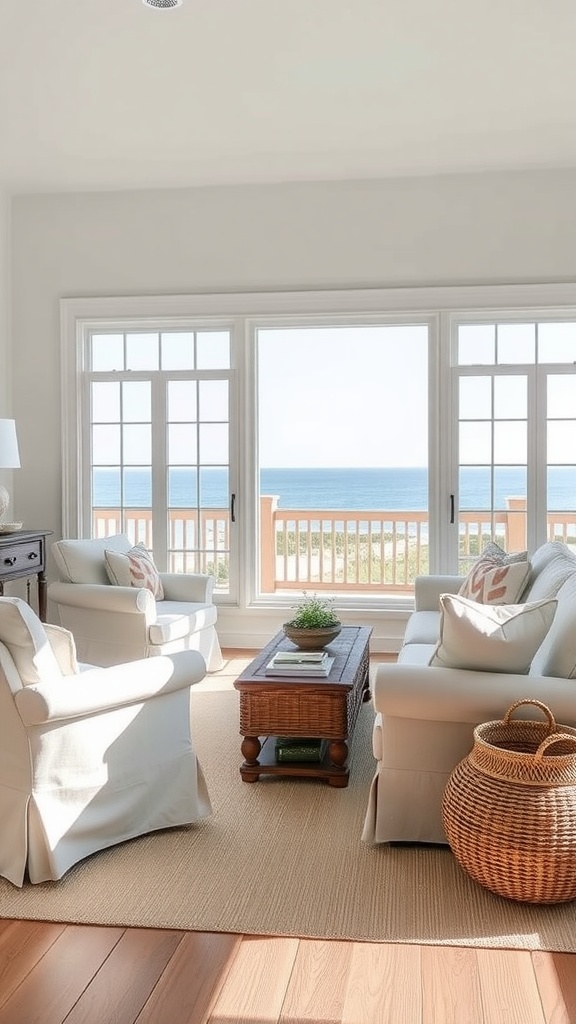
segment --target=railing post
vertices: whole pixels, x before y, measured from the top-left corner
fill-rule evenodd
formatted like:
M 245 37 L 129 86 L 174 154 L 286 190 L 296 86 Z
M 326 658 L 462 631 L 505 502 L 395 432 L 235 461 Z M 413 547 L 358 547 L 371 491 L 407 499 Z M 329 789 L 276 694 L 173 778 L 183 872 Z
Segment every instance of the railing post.
M 506 541 L 507 550 L 510 552 L 525 550 L 527 546 L 526 531 L 526 499 L 523 497 L 510 497 L 506 498 L 507 506 Z
M 261 546 L 260 550 L 261 564 L 261 589 L 263 593 L 274 593 L 276 580 L 276 547 L 274 521 L 278 503 L 278 496 L 262 496 L 260 498 L 260 532 Z

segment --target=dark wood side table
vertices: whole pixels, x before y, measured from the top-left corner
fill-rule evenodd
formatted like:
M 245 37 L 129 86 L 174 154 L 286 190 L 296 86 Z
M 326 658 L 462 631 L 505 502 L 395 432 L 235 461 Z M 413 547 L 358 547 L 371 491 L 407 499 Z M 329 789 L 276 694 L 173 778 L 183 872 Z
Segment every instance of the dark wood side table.
M 268 662 L 278 650 L 295 650 L 294 646 L 280 631 L 233 683 L 240 695 L 240 733 L 244 737 L 240 748 L 245 759 L 240 768 L 241 779 L 246 782 L 256 782 L 261 775 L 298 776 L 317 777 L 328 781 L 329 785 L 342 788 L 347 786 L 349 775 L 348 755 L 350 740 L 361 704 L 370 699 L 369 680 L 369 653 L 370 627 L 347 627 L 325 648 L 335 659 L 328 677 L 324 679 L 297 676 L 285 677 L 266 676 L 265 669 Z M 327 749 L 322 762 L 275 762 L 275 739 L 277 735 L 301 738 L 313 737 L 327 740 Z
M 39 619 L 45 622 L 47 609 L 47 584 L 45 572 L 47 559 L 46 539 L 54 531 L 36 530 L 23 530 L 18 532 L 8 533 L 0 533 L 0 597 L 4 592 L 4 584 L 9 581 L 21 578 L 27 578 L 27 599 L 30 604 L 30 577 L 36 575 L 37 579 Z

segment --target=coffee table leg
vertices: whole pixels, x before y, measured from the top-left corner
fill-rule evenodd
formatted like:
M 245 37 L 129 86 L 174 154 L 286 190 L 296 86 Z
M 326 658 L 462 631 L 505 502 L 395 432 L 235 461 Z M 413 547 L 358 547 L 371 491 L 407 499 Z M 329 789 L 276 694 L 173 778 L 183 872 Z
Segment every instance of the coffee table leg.
M 259 767 L 258 757 L 261 749 L 261 743 L 259 737 L 247 736 L 243 738 L 241 746 L 241 751 L 245 759 L 244 763 L 241 767 L 240 770 L 243 781 L 250 782 L 254 782 L 258 780 L 259 776 L 259 772 L 252 770 Z M 248 771 L 245 769 L 253 769 Z
M 348 746 L 346 742 L 342 740 L 334 740 L 329 743 L 328 750 L 328 756 L 332 765 L 338 768 L 345 768 L 348 757 Z M 328 781 L 330 786 L 338 788 L 345 788 L 348 784 L 349 773 L 346 771 L 339 775 L 333 775 L 328 777 Z

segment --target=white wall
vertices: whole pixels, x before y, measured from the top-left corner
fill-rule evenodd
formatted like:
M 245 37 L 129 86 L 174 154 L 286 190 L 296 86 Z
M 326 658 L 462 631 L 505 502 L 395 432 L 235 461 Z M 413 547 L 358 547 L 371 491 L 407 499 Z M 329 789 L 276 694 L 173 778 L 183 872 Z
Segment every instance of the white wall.
M 227 187 L 185 190 L 16 197 L 13 202 L 13 412 L 18 421 L 23 468 L 14 476 L 15 507 L 27 526 L 61 531 L 59 298 L 77 296 L 448 284 L 575 281 L 576 277 L 576 171 L 447 176 L 394 180 Z
M 11 295 L 10 280 L 11 276 L 10 259 L 10 205 L 9 198 L 4 191 L 0 191 L 0 418 L 12 417 L 11 374 L 10 315 L 10 299 Z M 12 497 L 14 492 L 12 471 L 0 469 L 0 483 L 7 487 Z M 12 509 L 8 509 L 7 519 L 12 518 Z

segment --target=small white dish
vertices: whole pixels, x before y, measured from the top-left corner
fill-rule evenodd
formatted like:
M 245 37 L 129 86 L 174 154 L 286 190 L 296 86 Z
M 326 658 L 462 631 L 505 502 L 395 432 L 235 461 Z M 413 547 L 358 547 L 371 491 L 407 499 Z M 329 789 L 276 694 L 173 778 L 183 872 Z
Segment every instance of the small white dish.
M 0 523 L 0 533 L 12 533 L 20 531 L 22 529 L 23 523 L 21 522 L 14 522 L 10 523 Z

